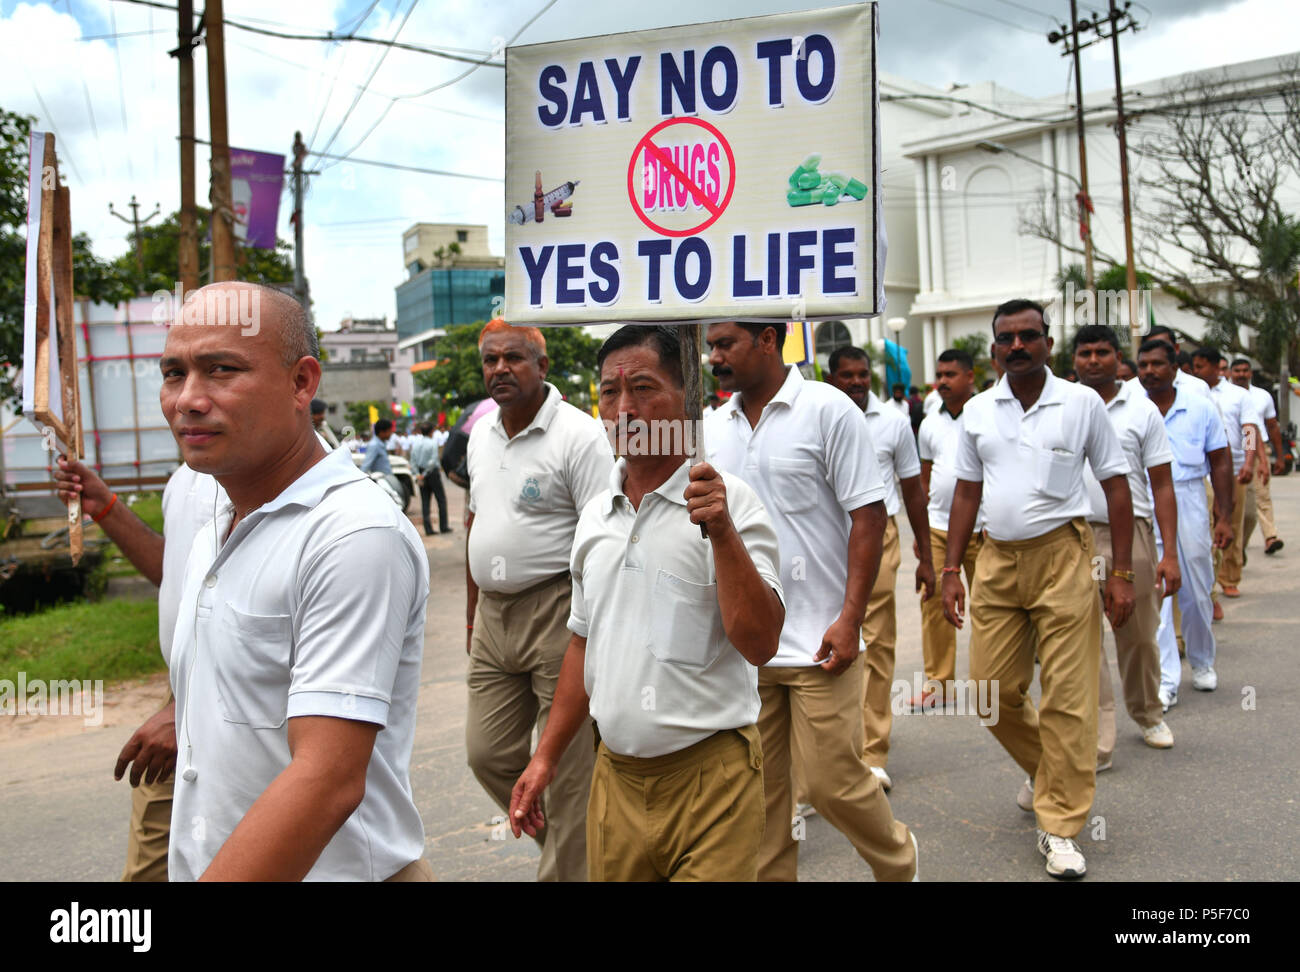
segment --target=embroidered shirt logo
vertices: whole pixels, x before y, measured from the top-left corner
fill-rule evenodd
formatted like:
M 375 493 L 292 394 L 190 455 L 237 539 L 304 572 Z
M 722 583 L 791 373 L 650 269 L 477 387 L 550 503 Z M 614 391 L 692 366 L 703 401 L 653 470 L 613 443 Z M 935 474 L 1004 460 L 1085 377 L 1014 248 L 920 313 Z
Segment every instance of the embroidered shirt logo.
M 529 477 L 525 481 L 521 490 L 520 497 L 523 502 L 537 502 L 541 497 L 541 490 L 537 478 Z

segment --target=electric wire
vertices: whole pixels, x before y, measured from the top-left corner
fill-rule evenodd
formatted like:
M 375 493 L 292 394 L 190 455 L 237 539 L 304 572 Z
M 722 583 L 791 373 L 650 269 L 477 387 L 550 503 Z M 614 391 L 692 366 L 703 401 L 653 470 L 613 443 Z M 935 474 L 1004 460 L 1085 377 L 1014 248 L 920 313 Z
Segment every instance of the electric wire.
M 332 146 L 366 90 L 382 66 L 392 48 L 391 45 L 383 50 L 362 87 L 357 92 L 348 108 L 321 152 L 319 157 L 324 157 Z M 402 20 L 393 36 L 394 42 L 401 33 L 420 1 L 412 0 Z

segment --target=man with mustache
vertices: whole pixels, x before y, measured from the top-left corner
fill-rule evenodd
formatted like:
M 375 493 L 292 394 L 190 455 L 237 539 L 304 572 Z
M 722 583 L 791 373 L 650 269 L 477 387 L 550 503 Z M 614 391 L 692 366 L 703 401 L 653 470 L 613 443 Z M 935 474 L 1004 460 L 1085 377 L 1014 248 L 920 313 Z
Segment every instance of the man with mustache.
M 939 355 L 936 365 L 936 391 L 942 403 L 941 408 L 922 422 L 918 437 L 922 486 L 929 499 L 927 513 L 932 561 L 944 564 L 947 552 L 949 519 L 956 479 L 955 467 L 959 423 L 964 407 L 976 392 L 973 360 L 969 354 L 957 349 L 947 349 Z M 914 710 L 929 711 L 948 702 L 946 692 L 956 675 L 956 632 L 945 619 L 941 597 L 923 599 L 921 606 L 923 650 L 926 686 L 921 695 L 908 703 Z M 982 546 L 982 516 L 977 516 L 972 537 L 962 560 L 968 585 L 973 579 L 976 559 Z
M 797 880 L 798 843 L 792 832 L 792 758 L 801 767 L 812 806 L 851 841 L 880 881 L 904 881 L 916 878 L 916 838 L 894 817 L 880 782 L 863 759 L 863 685 L 860 630 L 879 565 L 886 519 L 884 487 L 866 423 L 860 411 L 846 395 L 822 383 L 805 381 L 797 367 L 785 365 L 782 355 L 786 324 L 712 323 L 706 334 L 712 368 L 723 390 L 737 392 L 704 423 L 709 463 L 752 484 L 772 518 L 779 539 L 781 584 L 789 599 L 777 655 L 759 670 L 760 712 L 758 722 L 765 759 L 766 824 L 758 871 L 760 880 Z
M 1170 468 L 1173 457 L 1160 413 L 1145 395 L 1118 380 L 1119 344 L 1113 328 L 1096 324 L 1081 326 L 1073 336 L 1073 363 L 1081 384 L 1098 392 L 1129 465 L 1128 478 L 1134 516 L 1133 562 L 1135 575 L 1135 608 L 1129 623 L 1114 631 L 1117 657 L 1127 710 L 1142 731 L 1146 745 L 1163 750 L 1173 746 L 1173 734 L 1161 717 L 1159 655 L 1156 639 L 1162 600 L 1175 594 L 1182 580 L 1174 550 L 1157 558 L 1152 521 L 1153 513 L 1164 535 L 1177 535 L 1177 509 Z M 1097 747 L 1098 773 L 1111 767 L 1116 736 L 1115 699 L 1103 642 L 1101 646 L 1099 729 Z M 1089 517 L 1098 551 L 1108 566 L 1114 561 L 1111 534 L 1104 494 L 1090 467 L 1084 470 L 1091 507 Z
M 220 302 L 251 299 L 260 325 L 252 334 L 205 319 L 170 328 L 162 356 L 160 404 L 189 468 L 213 476 L 230 499 L 194 538 L 184 573 L 170 661 L 180 773 L 175 785 L 168 871 L 172 880 L 430 880 L 422 826 L 408 778 L 428 594 L 428 558 L 411 524 L 341 450 L 328 451 L 312 430 L 309 405 L 321 378 L 313 327 L 298 302 L 271 288 L 232 281 L 203 288 L 199 314 L 221 314 Z
M 653 449 L 633 447 L 617 462 L 600 497 L 584 507 L 573 544 L 571 636 L 551 717 L 532 760 L 514 788 L 509 814 L 513 832 L 534 834 L 544 821 L 537 798 L 554 777 L 558 756 L 570 744 L 591 749 L 584 727 L 590 710 L 600 734 L 587 819 L 589 871 L 592 881 L 754 881 L 764 820 L 762 756 L 755 720 L 759 711 L 756 668 L 773 656 L 784 616 L 775 531 L 754 490 L 738 478 L 687 458 L 683 435 L 669 436 Z M 625 326 L 609 337 L 598 354 L 600 416 L 622 441 L 644 442 L 638 427 L 685 429 L 686 409 L 680 345 L 674 328 Z
M 467 601 L 468 703 L 466 739 L 469 766 L 490 797 L 506 812 L 513 785 L 529 762 L 533 729 L 545 731 L 565 655 L 571 596 L 569 557 L 580 512 L 589 500 L 607 488 L 613 458 L 601 424 L 563 400 L 557 388 L 545 380 L 549 366 L 544 336 L 535 328 L 513 327 L 499 317 L 486 325 L 478 339 L 484 384 L 500 408 L 474 425 L 468 444 Z M 556 757 L 555 776 L 547 793 L 547 826 L 535 832 L 543 848 L 537 877 L 543 881 L 581 881 L 587 878 L 585 811 L 594 757 L 590 739 L 576 739 Z
M 920 464 L 910 422 L 887 405 L 870 390 L 871 362 L 865 351 L 851 346 L 834 349 L 828 361 L 827 382 L 845 393 L 863 413 L 886 489 L 885 507 L 888 520 L 884 536 L 880 570 L 873 585 L 861 631 L 865 646 L 864 733 L 863 759 L 888 793 L 893 786 L 887 768 L 892 722 L 891 691 L 894 673 L 897 633 L 895 584 L 901 560 L 898 530 L 895 518 L 901 504 L 905 507 L 914 536 L 925 539 L 929 536 L 925 496 L 920 479 Z M 914 582 L 924 601 L 934 595 L 935 575 L 928 541 L 914 547 L 919 559 Z
M 1052 346 L 1041 304 L 1019 298 L 1000 305 L 993 315 L 994 354 L 1006 373 L 991 392 L 967 402 L 960 423 L 955 485 L 942 587 L 945 616 L 956 627 L 963 625 L 964 592 L 960 577 L 966 547 L 983 500 L 986 540 L 978 558 L 972 590 L 971 677 L 997 685 L 1000 718 L 988 728 L 1029 776 L 1024 789 L 1032 788 L 1038 847 L 1051 877 L 1082 878 L 1086 862 L 1074 838 L 1083 827 L 1095 793 L 1099 656 L 1101 617 L 1092 569 L 1093 541 L 1086 519 L 1091 509 L 1083 476 L 1084 460 L 1090 462 L 1104 492 L 1112 536 L 1114 566 L 1105 584 L 1105 612 L 1118 630 L 1133 610 L 1132 508 L 1127 479 L 1128 466 L 1099 396 L 1087 388 L 1054 377 L 1046 366 Z M 1034 675 L 1035 646 L 1041 664 L 1039 709 L 1027 695 Z

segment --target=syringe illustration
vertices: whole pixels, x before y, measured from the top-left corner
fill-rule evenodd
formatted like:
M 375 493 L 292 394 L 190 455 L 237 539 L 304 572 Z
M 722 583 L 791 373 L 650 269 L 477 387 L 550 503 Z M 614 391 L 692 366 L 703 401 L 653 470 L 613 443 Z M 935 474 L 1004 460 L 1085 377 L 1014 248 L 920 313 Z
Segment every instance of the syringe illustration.
M 534 220 L 541 222 L 548 208 L 555 216 L 568 216 L 571 211 L 571 204 L 564 204 L 573 194 L 579 182 L 575 181 L 566 182 L 546 193 L 541 193 L 541 175 L 539 171 L 535 178 L 535 195 L 529 204 L 516 206 L 507 217 L 507 221 L 518 226 Z

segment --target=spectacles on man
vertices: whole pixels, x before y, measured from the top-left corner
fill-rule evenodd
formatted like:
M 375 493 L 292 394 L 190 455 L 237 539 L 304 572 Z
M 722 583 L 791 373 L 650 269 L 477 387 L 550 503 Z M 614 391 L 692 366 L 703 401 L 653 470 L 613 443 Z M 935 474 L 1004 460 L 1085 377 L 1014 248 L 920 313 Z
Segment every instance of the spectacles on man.
M 1045 332 L 1037 330 L 1023 330 L 1016 332 L 1005 331 L 995 334 L 994 341 L 997 345 L 1007 347 L 1012 346 L 1018 336 L 1022 344 L 1027 345 L 1046 336 Z

